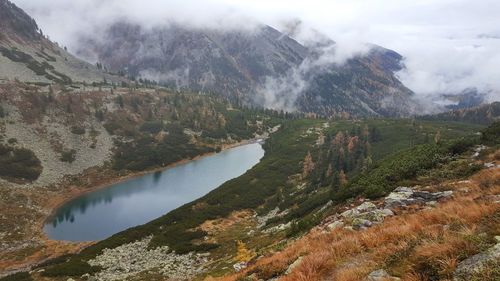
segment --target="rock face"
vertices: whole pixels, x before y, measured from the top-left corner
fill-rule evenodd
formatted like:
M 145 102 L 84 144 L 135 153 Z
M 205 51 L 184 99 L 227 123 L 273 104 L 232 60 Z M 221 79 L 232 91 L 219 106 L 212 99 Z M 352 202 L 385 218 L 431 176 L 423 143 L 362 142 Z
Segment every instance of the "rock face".
M 454 280 L 457 281 L 464 281 L 469 280 L 470 276 L 482 269 L 483 265 L 487 262 L 496 260 L 500 260 L 500 236 L 496 236 L 497 244 L 484 252 L 475 255 L 467 259 L 466 259 L 459 263 L 455 271 Z
M 179 255 L 169 251 L 168 247 L 159 247 L 155 249 L 147 249 L 151 237 L 139 241 L 129 244 L 125 244 L 113 249 L 105 249 L 102 254 L 87 262 L 93 266 L 99 266 L 104 269 L 96 274 L 97 280 L 123 280 L 142 272 L 156 268 L 169 279 L 178 280 L 188 279 L 195 275 L 205 271 L 204 265 L 209 261 L 206 255 L 190 253 L 189 254 Z
M 94 38 L 81 38 L 79 42 L 81 49 L 76 53 L 90 61 L 99 61 L 114 72 L 124 71 L 129 75 L 154 80 L 172 85 L 180 89 L 210 91 L 215 92 L 232 100 L 284 109 L 296 109 L 328 115 L 343 113 L 358 116 L 406 116 L 416 112 L 416 104 L 411 100 L 412 92 L 408 89 L 395 77 L 393 72 L 401 69 L 399 61 L 403 58 L 395 52 L 376 46 L 370 46 L 372 50 L 363 56 L 354 57 L 344 63 L 338 63 L 331 59 L 335 54 L 335 42 L 328 40 L 315 45 L 307 46 L 269 26 L 256 24 L 254 28 L 221 30 L 202 28 L 188 27 L 173 23 L 148 29 L 132 23 L 121 21 L 112 25 Z

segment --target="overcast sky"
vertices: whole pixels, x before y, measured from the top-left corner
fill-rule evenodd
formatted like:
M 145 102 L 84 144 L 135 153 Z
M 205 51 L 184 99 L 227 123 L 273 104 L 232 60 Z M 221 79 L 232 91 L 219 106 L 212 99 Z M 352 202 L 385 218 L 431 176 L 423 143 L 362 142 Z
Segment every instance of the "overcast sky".
M 420 96 L 459 92 L 467 88 L 475 87 L 482 91 L 489 91 L 490 100 L 500 100 L 500 0 L 420 0 L 416 1 L 400 0 L 310 0 L 306 1 L 286 0 L 126 0 L 12 0 L 35 18 L 42 29 L 53 40 L 72 49 L 74 36 L 80 32 L 92 32 L 96 26 L 103 26 L 119 18 L 124 17 L 151 27 L 169 20 L 201 26 L 224 27 L 248 27 L 254 22 L 263 22 L 279 29 L 294 19 L 300 19 L 304 25 L 326 34 L 339 43 L 340 50 L 345 53 L 355 53 L 361 42 L 369 42 L 395 50 L 405 57 L 406 70 L 398 74 L 402 81 Z

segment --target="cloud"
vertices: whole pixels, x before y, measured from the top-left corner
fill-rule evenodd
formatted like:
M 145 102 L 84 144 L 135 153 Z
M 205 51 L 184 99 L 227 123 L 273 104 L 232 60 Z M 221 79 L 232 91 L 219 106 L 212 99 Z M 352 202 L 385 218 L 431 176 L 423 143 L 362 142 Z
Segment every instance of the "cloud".
M 13 0 L 18 5 L 29 12 L 36 19 L 43 30 L 54 40 L 73 49 L 75 34 L 98 32 L 116 19 L 125 18 L 148 27 L 172 21 L 198 27 L 221 28 L 247 28 L 261 21 L 283 31 L 291 22 L 299 18 L 305 28 L 295 35 L 300 42 L 306 43 L 317 34 L 311 30 L 325 34 L 337 42 L 336 59 L 340 62 L 363 51 L 365 41 L 397 51 L 405 57 L 404 62 L 407 68 L 398 74 L 401 80 L 420 97 L 434 97 L 448 93 L 458 93 L 468 88 L 475 88 L 488 94 L 489 101 L 500 100 L 500 23 L 500 0 L 422 0 L 418 1 L 396 0 L 311 0 L 307 1 L 291 0 L 193 0 L 189 1 L 169 0 L 55 0 L 48 1 Z M 280 81 L 269 81 L 269 88 L 276 88 Z

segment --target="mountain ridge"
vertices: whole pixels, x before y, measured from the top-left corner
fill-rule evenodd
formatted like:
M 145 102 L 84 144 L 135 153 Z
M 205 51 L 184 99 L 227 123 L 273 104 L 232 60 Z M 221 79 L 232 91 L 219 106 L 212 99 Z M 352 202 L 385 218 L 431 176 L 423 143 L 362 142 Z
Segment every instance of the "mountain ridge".
M 76 53 L 88 59 L 98 61 L 114 72 L 123 72 L 129 75 L 150 79 L 165 83 L 180 89 L 215 92 L 236 102 L 288 110 L 297 110 L 329 116 L 336 118 L 348 116 L 356 117 L 371 116 L 408 116 L 416 113 L 418 105 L 412 100 L 413 92 L 407 88 L 394 76 L 394 72 L 401 69 L 402 56 L 393 51 L 377 46 L 370 46 L 371 50 L 365 55 L 354 56 L 342 64 L 336 63 L 332 58 L 335 54 L 335 42 L 331 40 L 315 46 L 306 47 L 287 35 L 269 26 L 261 25 L 251 31 L 202 29 L 171 24 L 148 29 L 122 20 L 107 27 L 99 38 L 80 37 L 80 50 Z
M 68 52 L 66 49 L 51 41 L 44 35 L 34 19 L 13 3 L 7 0 L 0 0 L 0 79 L 5 80 L 16 80 L 27 82 L 49 84 L 53 83 L 60 84 L 70 84 L 73 82 L 102 82 L 105 80 L 115 82 L 123 81 L 124 79 L 117 76 L 106 73 L 97 67 L 77 58 Z

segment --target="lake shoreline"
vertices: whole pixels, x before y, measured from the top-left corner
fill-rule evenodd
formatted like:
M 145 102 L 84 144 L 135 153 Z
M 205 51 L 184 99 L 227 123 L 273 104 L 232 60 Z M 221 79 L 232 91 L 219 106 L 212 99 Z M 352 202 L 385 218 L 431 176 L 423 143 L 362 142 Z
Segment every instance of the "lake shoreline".
M 57 210 L 67 203 L 74 199 L 78 198 L 78 197 L 107 187 L 116 184 L 141 176 L 163 171 L 174 167 L 192 162 L 206 157 L 238 147 L 255 143 L 262 143 L 269 137 L 266 134 L 261 136 L 231 144 L 224 145 L 220 152 L 211 152 L 200 155 L 193 158 L 184 159 L 166 166 L 128 174 L 127 175 L 112 179 L 84 190 L 75 187 L 70 193 L 64 195 L 60 195 L 53 198 L 54 203 L 49 205 L 50 210 L 50 214 L 44 218 L 38 226 L 39 230 L 42 235 L 41 240 L 46 241 L 55 241 L 67 243 L 89 243 L 89 246 L 99 241 L 76 242 L 63 240 L 55 240 L 48 237 L 44 230 L 45 225 L 49 223 L 55 217 Z

